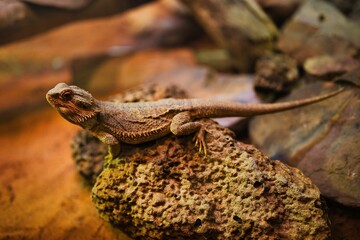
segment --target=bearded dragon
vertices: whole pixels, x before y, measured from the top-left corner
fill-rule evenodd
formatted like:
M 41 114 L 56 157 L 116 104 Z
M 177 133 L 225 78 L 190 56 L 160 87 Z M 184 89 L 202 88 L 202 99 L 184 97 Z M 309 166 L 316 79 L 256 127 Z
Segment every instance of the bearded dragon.
M 143 143 L 157 139 L 171 133 L 178 136 L 187 135 L 198 132 L 195 136 L 196 144 L 206 155 L 206 145 L 204 137 L 205 130 L 200 122 L 194 120 L 204 118 L 237 116 L 246 117 L 277 112 L 291 109 L 321 101 L 340 93 L 343 89 L 338 90 L 324 95 L 296 101 L 265 104 L 246 104 L 208 99 L 164 99 L 150 102 L 118 103 L 97 100 L 88 92 L 76 86 L 70 86 L 64 83 L 59 83 L 45 95 L 50 105 L 58 111 L 61 116 L 70 122 L 79 126 L 87 130 L 100 139 L 104 143 L 109 145 L 109 152 L 110 158 L 118 156 L 120 152 L 120 143 L 135 144 Z

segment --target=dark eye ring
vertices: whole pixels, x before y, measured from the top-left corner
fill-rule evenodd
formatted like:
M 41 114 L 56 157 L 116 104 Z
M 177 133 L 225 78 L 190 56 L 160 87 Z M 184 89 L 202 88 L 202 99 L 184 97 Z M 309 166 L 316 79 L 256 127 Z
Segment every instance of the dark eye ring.
M 72 96 L 72 92 L 70 91 L 65 91 L 61 94 L 61 98 L 65 100 L 69 100 Z

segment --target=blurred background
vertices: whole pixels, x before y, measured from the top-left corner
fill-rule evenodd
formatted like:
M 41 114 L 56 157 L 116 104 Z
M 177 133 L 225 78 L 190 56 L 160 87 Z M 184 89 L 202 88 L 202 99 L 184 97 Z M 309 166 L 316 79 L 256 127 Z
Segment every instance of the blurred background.
M 89 198 L 90 187 L 82 180 L 71 157 L 70 144 L 78 128 L 63 120 L 48 105 L 45 99 L 45 93 L 59 82 L 78 85 L 101 98 L 133 88 L 141 84 L 174 84 L 187 91 L 190 97 L 215 97 L 255 103 L 263 101 L 269 102 L 293 92 L 295 98 L 302 98 L 317 94 L 341 81 L 350 83 L 358 87 L 360 74 L 360 1 L 354 0 L 307 1 L 303 0 L 258 0 L 254 1 L 176 0 L 139 1 L 95 0 L 0 0 L 0 239 L 130 239 L 119 230 L 111 228 L 99 218 Z M 340 172 L 341 180 L 333 182 L 313 179 L 327 198 L 333 223 L 333 235 L 338 239 L 356 239 L 360 234 L 360 191 L 358 187 L 360 166 L 357 130 L 352 127 L 356 125 L 346 114 L 340 127 L 351 125 L 347 141 L 337 135 L 331 138 L 353 143 L 346 163 L 338 163 L 330 166 L 329 174 Z M 262 140 L 247 122 L 234 124 L 234 120 L 226 119 L 221 122 L 236 129 L 240 139 L 254 143 L 267 153 L 292 165 L 311 169 L 308 176 L 312 176 L 312 168 L 293 157 L 293 151 L 281 156 L 279 152 L 272 152 L 271 146 L 262 146 Z M 354 101 L 353 112 L 359 112 L 359 101 Z M 306 87 L 297 94 L 294 90 L 300 87 Z M 318 140 L 313 139 L 310 144 L 318 144 Z

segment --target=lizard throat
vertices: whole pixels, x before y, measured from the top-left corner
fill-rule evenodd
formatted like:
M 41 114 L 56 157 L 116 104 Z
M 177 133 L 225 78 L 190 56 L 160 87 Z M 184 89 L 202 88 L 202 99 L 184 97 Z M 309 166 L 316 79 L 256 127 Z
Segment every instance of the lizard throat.
M 88 120 L 96 116 L 96 112 L 92 111 L 86 111 L 75 109 L 71 109 L 64 107 L 58 107 L 59 113 L 66 119 L 71 122 L 75 124 L 79 124 L 83 123 Z

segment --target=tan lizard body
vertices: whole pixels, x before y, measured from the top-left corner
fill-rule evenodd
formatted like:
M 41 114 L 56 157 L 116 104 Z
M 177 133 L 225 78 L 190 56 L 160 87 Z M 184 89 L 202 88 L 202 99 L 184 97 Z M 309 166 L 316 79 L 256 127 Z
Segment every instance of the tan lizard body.
M 137 144 L 157 139 L 170 133 L 177 135 L 188 135 L 198 131 L 197 139 L 200 149 L 206 151 L 206 145 L 204 141 L 204 131 L 200 122 L 194 121 L 195 119 L 213 117 L 223 117 L 238 116 L 247 117 L 257 115 L 277 112 L 291 109 L 320 101 L 335 95 L 342 91 L 343 89 L 321 96 L 297 101 L 267 104 L 245 104 L 207 99 L 166 99 L 150 102 L 124 103 L 116 103 L 97 100 L 88 92 L 76 86 L 69 86 L 64 83 L 60 83 L 47 93 L 46 97 L 49 103 L 67 120 L 91 132 L 102 141 L 110 146 L 110 152 L 114 157 L 119 154 L 121 142 L 132 144 Z

